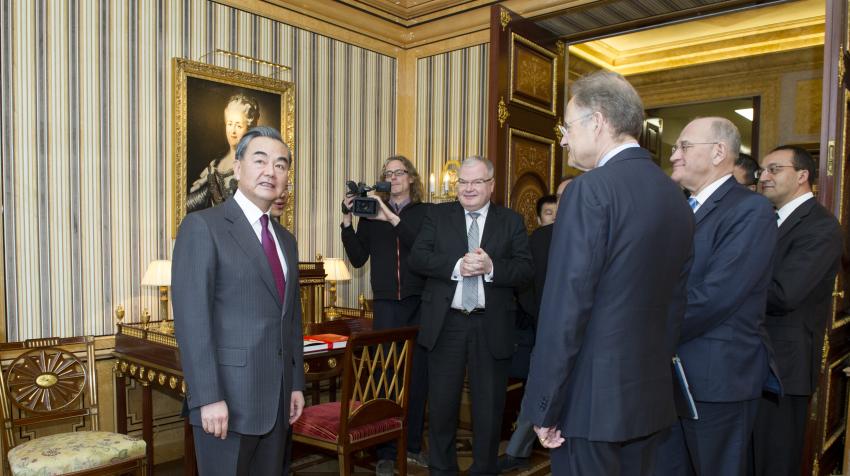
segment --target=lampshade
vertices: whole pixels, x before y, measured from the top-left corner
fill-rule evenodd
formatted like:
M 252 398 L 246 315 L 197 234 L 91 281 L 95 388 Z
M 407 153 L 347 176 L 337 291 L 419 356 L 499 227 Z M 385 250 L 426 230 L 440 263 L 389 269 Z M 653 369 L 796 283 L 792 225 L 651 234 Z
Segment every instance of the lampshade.
M 343 259 L 339 258 L 324 258 L 324 269 L 327 274 L 326 280 L 333 281 L 346 281 L 351 279 L 348 269 Z
M 142 279 L 141 284 L 145 286 L 170 286 L 171 282 L 171 261 L 167 260 L 157 260 L 150 263 Z

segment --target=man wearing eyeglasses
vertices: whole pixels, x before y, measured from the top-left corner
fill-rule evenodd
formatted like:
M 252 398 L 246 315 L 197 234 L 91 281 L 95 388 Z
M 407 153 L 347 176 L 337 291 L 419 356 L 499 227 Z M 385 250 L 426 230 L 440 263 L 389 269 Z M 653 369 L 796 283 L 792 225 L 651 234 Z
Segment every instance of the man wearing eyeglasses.
M 427 215 L 410 255 L 410 267 L 426 276 L 425 288 L 422 293 L 422 324 L 418 340 L 428 351 L 429 399 L 429 467 L 431 475 L 457 475 L 459 471 L 456 450 L 456 435 L 461 396 L 465 375 L 469 382 L 473 426 L 471 474 L 498 474 L 497 462 L 502 413 L 504 407 L 510 362 L 515 349 L 514 321 L 517 307 L 513 291 L 531 280 L 533 273 L 525 226 L 520 214 L 489 201 L 494 189 L 494 170 L 491 161 L 480 157 L 470 157 L 463 161 L 458 174 L 457 191 L 458 201 L 434 206 Z
M 352 226 L 352 213 L 344 214 L 341 226 L 341 234 L 344 247 L 352 266 L 359 269 L 371 259 L 370 281 L 374 298 L 373 305 L 374 320 L 373 329 L 378 330 L 419 325 L 419 307 L 424 278 L 409 269 L 407 261 L 410 250 L 420 230 L 427 210 L 431 205 L 423 202 L 424 188 L 418 173 L 413 164 L 405 156 L 391 156 L 384 162 L 379 179 L 390 182 L 391 188 L 386 201 L 380 196 L 378 214 L 373 218 L 360 218 L 356 233 Z M 427 389 L 427 371 L 424 350 L 418 346 L 414 353 L 408 413 L 408 461 L 419 466 L 427 466 L 427 461 L 422 452 L 422 437 Z M 375 473 L 380 476 L 393 475 L 396 450 L 394 443 L 378 447 L 378 462 Z M 343 203 L 351 211 L 353 197 L 347 197 Z
M 835 277 L 839 268 L 842 249 L 842 236 L 836 217 L 817 202 L 811 190 L 816 178 L 817 164 L 806 150 L 792 146 L 781 146 L 762 158 L 759 178 L 764 194 L 776 207 L 779 238 L 774 255 L 774 270 L 768 289 L 765 325 L 773 346 L 785 393 L 780 399 L 775 394 L 764 394 L 759 404 L 753 436 L 754 448 L 754 475 L 800 475 L 807 406 L 817 384 L 822 350 Z
M 659 450 L 657 459 L 665 465 L 655 474 L 666 475 L 690 474 L 736 476 L 745 473 L 750 438 L 758 404 L 764 388 L 779 393 L 779 382 L 771 368 L 771 352 L 763 326 L 764 310 L 776 237 L 776 229 L 773 208 L 767 200 L 737 183 L 732 174 L 741 139 L 737 128 L 726 118 L 708 117 L 694 120 L 684 128 L 673 147 L 671 177 L 691 194 L 689 199 L 696 225 L 694 239 L 694 263 L 688 280 L 687 307 L 681 328 L 677 352 L 687 377 L 699 419 L 683 417 L 672 428 Z
M 650 153 L 636 144 L 644 120 L 644 107 L 635 89 L 619 74 L 601 71 L 579 79 L 571 86 L 572 97 L 566 108 L 562 145 L 569 148 L 569 163 L 587 172 L 573 180 L 564 192 L 554 226 L 535 342 L 521 416 L 533 423 L 540 443 L 551 450 L 552 473 L 561 476 L 651 474 L 656 445 L 663 431 L 676 420 L 671 363 L 673 355 L 672 340 L 684 315 L 685 285 L 692 245 L 693 218 L 681 191 L 652 160 Z

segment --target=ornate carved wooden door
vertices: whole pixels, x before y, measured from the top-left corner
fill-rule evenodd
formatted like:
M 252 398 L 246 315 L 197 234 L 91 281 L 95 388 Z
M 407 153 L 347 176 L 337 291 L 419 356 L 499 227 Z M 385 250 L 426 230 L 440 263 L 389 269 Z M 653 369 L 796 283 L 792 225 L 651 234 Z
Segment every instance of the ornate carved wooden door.
M 514 209 L 522 215 L 529 231 L 537 227 L 535 208 L 536 200 L 545 194 L 554 193 L 555 183 L 563 172 L 565 157 L 559 144 L 561 136 L 556 125 L 563 120 L 564 100 L 565 46 L 541 28 L 526 21 L 520 16 L 500 6 L 495 5 L 491 8 L 489 117 L 488 124 L 488 158 L 493 161 L 496 168 L 494 201 Z
M 810 419 L 807 426 L 803 474 L 830 475 L 843 464 L 843 473 L 847 474 L 846 447 L 848 396 L 848 378 L 843 371 L 850 360 L 850 297 L 845 294 L 850 266 L 846 237 L 850 228 L 850 210 L 847 205 L 850 189 L 845 185 L 850 177 L 850 167 L 848 163 L 848 111 L 850 107 L 850 80 L 847 73 L 850 63 L 848 27 L 848 6 L 846 0 L 827 0 L 823 85 L 823 102 L 818 199 L 828 209 L 833 211 L 839 219 L 845 238 L 845 251 L 841 270 L 836 280 L 833 296 L 832 314 L 827 328 L 819 386 L 810 406 Z

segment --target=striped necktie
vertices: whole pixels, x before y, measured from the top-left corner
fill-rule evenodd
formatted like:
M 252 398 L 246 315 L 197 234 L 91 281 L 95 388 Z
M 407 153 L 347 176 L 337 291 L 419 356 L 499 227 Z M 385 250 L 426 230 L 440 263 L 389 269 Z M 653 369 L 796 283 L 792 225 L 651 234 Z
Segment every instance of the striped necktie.
M 693 212 L 694 211 L 695 211 L 699 204 L 698 200 L 694 197 L 692 196 L 688 198 L 688 202 Z
M 463 278 L 462 297 L 462 305 L 464 310 L 468 312 L 476 308 L 478 304 L 478 276 L 468 276 Z M 468 233 L 468 251 L 471 252 L 479 246 L 479 228 L 477 223 L 477 219 L 480 214 L 476 212 L 470 212 L 469 215 L 472 220 Z

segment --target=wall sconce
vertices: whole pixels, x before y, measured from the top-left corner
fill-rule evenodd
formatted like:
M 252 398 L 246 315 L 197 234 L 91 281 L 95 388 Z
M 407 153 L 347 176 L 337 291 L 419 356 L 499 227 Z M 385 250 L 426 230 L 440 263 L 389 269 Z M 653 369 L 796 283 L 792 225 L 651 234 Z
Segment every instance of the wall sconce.
M 456 160 L 450 160 L 445 162 L 441 170 L 439 178 L 439 184 L 435 183 L 436 179 L 434 173 L 431 173 L 429 179 L 429 187 L 430 201 L 434 203 L 440 203 L 454 201 L 457 197 L 457 183 L 460 166 L 460 161 Z
M 149 264 L 141 282 L 141 286 L 155 286 L 159 287 L 160 295 L 160 311 L 161 321 L 168 321 L 168 288 L 171 283 L 171 261 L 167 260 L 156 260 Z
M 326 275 L 326 280 L 329 284 L 329 306 L 326 312 L 327 318 L 331 320 L 335 319 L 339 317 L 339 313 L 335 307 L 336 301 L 336 283 L 339 281 L 349 281 L 351 277 L 344 260 L 340 258 L 325 258 L 323 262 L 324 268 Z

